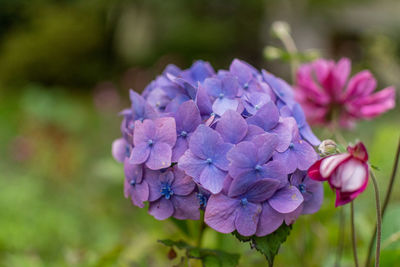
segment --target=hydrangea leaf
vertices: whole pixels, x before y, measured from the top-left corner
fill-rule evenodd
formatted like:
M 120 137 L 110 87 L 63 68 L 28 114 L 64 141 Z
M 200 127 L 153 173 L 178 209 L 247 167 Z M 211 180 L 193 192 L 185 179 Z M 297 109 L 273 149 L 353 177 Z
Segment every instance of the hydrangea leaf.
M 182 249 L 186 250 L 186 256 L 191 259 L 198 259 L 202 261 L 203 267 L 226 267 L 237 266 L 239 259 L 239 255 L 225 252 L 220 250 L 203 249 L 203 248 L 194 247 L 181 240 L 175 241 L 168 239 L 163 240 L 159 240 L 159 242 L 169 247 L 175 247 L 178 249 Z
M 270 267 L 274 266 L 273 265 L 274 259 L 279 250 L 281 244 L 285 242 L 287 237 L 290 233 L 292 226 L 287 226 L 284 222 L 276 231 L 270 234 L 263 237 L 252 236 L 248 237 L 242 236 L 236 231 L 233 233 L 238 240 L 242 242 L 250 242 L 251 248 L 254 248 L 266 257 L 267 260 Z

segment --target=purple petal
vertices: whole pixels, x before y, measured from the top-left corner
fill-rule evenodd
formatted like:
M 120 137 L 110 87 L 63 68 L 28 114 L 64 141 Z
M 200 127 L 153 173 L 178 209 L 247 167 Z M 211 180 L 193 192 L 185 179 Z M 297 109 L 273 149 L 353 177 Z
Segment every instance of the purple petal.
M 141 165 L 132 164 L 130 160 L 128 159 L 127 158 L 124 162 L 124 171 L 126 179 L 130 182 L 133 181 L 136 183 L 140 183 L 142 182 L 143 174 L 143 166 Z
M 231 149 L 227 154 L 227 158 L 231 163 L 232 169 L 230 166 L 229 170 L 230 174 L 232 170 L 233 177 L 235 177 L 235 171 L 234 171 L 237 167 L 241 169 L 244 168 L 254 168 L 257 163 L 257 148 L 255 144 L 251 142 L 245 141 L 240 143 Z
M 260 127 L 266 131 L 270 131 L 272 129 L 278 124 L 279 120 L 279 111 L 275 104 L 271 101 L 262 106 L 259 110 L 258 110 L 256 114 L 251 117 L 248 118 L 247 121 L 250 124 L 255 125 Z
M 154 138 L 156 134 L 156 126 L 152 120 L 147 119 L 142 122 L 140 121 L 135 121 L 134 130 L 134 137 L 133 141 L 135 146 L 146 143 L 146 145 L 149 140 L 154 140 Z
M 272 133 L 278 134 L 277 135 L 279 139 L 279 143 L 276 149 L 279 152 L 284 152 L 289 146 L 292 141 L 293 135 L 293 129 L 296 125 L 296 123 L 294 119 L 290 117 L 288 118 L 282 118 L 275 128 L 270 131 Z
M 323 186 L 321 182 L 316 181 L 309 179 L 311 178 L 306 178 L 304 183 L 305 185 L 306 191 L 303 195 L 304 199 L 302 213 L 305 214 L 311 214 L 317 212 L 320 208 L 322 204 L 324 195 Z
M 262 210 L 261 204 L 254 204 L 250 202 L 247 203 L 247 204 L 238 208 L 236 217 L 235 222 L 235 226 L 240 235 L 245 236 L 250 236 L 255 234 L 256 232 L 260 214 L 261 214 Z
M 185 173 L 177 168 L 174 169 L 175 178 L 173 183 L 172 184 L 172 189 L 174 193 L 174 195 L 182 196 L 186 196 L 193 192 L 193 189 L 194 191 L 196 185 L 195 184 L 190 176 L 185 175 Z
M 126 142 L 123 138 L 119 138 L 119 139 L 114 140 L 112 144 L 112 154 L 115 160 L 122 163 L 123 162 L 124 162 L 126 155 L 126 149 L 128 144 Z
M 219 168 L 220 169 L 226 171 L 228 171 L 229 162 L 227 158 L 227 154 L 233 147 L 233 145 L 231 144 L 225 143 L 217 146 L 216 145 L 215 151 L 213 157 L 213 164 Z
M 268 94 L 259 92 L 253 92 L 247 95 L 245 101 L 243 101 L 245 107 L 248 113 L 252 114 L 253 115 L 262 107 L 266 104 L 270 102 L 272 102 L 270 97 Z
M 144 182 L 134 185 L 132 188 L 130 196 L 131 196 L 131 200 L 134 205 L 139 207 L 142 208 L 144 207 L 144 203 L 143 202 L 147 201 L 149 197 L 149 188 L 148 184 L 144 181 Z
M 147 143 L 141 143 L 133 147 L 130 157 L 130 162 L 133 164 L 141 164 L 145 162 L 146 162 L 149 157 L 151 149 L 150 148 Z
M 156 127 L 156 134 L 155 139 L 156 141 L 165 143 L 172 147 L 175 145 L 176 139 L 177 138 L 176 131 L 175 119 L 171 117 L 168 117 L 164 118 L 159 118 L 154 120 L 154 123 Z
M 161 175 L 160 171 L 154 171 L 147 169 L 145 171 L 144 177 L 144 181 L 146 181 L 149 187 L 149 201 L 152 202 L 158 199 L 162 196 L 161 193 L 160 188 L 161 190 L 160 173 Z
M 299 129 L 301 136 L 311 144 L 314 146 L 316 146 L 320 144 L 321 142 L 314 134 L 311 129 L 309 125 L 305 124 L 307 125 L 305 125 Z
M 298 169 L 303 170 L 308 170 L 311 165 L 315 163 L 318 159 L 318 155 L 313 148 L 313 147 L 306 142 L 302 140 L 298 141 L 300 142 L 294 144 L 294 150 L 297 157 L 297 165 Z
M 231 64 L 229 69 L 230 73 L 236 76 L 237 77 L 240 84 L 244 85 L 244 84 L 249 82 L 253 77 L 252 72 L 252 70 L 248 65 L 241 61 L 237 59 L 234 59 Z
M 211 164 L 205 167 L 202 172 L 200 176 L 200 183 L 203 187 L 211 192 L 211 193 L 216 194 L 220 192 L 222 190 L 225 177 L 228 176 L 226 172 L 222 171 L 213 165 Z
M 195 102 L 196 102 L 198 108 L 202 116 L 203 115 L 210 115 L 212 112 L 212 104 L 208 95 L 205 88 L 199 84 L 198 83 L 198 88 Z
M 275 179 L 280 181 L 282 186 L 286 185 L 288 182 L 287 174 L 286 174 L 284 166 L 281 162 L 275 160 L 271 161 L 270 161 L 264 165 L 262 167 L 261 173 L 262 177 Z
M 288 148 L 285 152 L 281 153 L 275 153 L 273 157 L 274 160 L 282 163 L 286 174 L 288 174 L 292 173 L 296 170 L 298 165 L 298 160 L 297 155 L 294 150 L 295 149 Z
M 278 135 L 267 133 L 255 137 L 252 141 L 256 144 L 257 149 L 258 147 L 257 154 L 257 158 L 258 162 L 262 164 L 268 161 L 272 156 L 272 155 L 277 147 L 279 140 L 277 136 Z
M 262 206 L 262 210 L 257 228 L 256 236 L 264 236 L 274 232 L 276 230 L 280 227 L 283 222 L 284 216 L 273 209 L 268 203 L 269 202 L 264 202 Z
M 259 179 L 264 178 L 258 174 L 254 169 L 247 169 L 249 170 L 244 170 L 237 176 L 232 180 L 231 184 L 229 189 L 228 196 L 233 197 L 234 197 L 245 194 L 249 189 L 250 186 Z
M 146 165 L 148 168 L 153 170 L 157 170 L 169 167 L 171 164 L 172 149 L 171 148 L 168 144 L 164 143 L 156 143 L 151 147 L 151 151 L 148 160 L 146 161 Z
M 191 100 L 181 104 L 175 116 L 176 123 L 176 127 L 178 134 L 182 132 L 182 131 L 186 131 L 187 133 L 192 132 L 194 131 L 201 122 L 201 119 L 200 112 L 195 103 Z
M 158 200 L 150 203 L 148 212 L 158 220 L 164 220 L 172 216 L 174 212 L 174 209 L 173 204 L 171 200 L 168 200 L 163 197 Z
M 178 196 L 174 195 L 172 199 L 173 205 L 175 209 L 175 211 L 173 215 L 176 219 L 187 220 L 185 219 L 195 220 L 199 220 L 200 218 L 200 212 L 199 208 L 200 208 L 199 202 L 197 198 L 197 193 L 194 192 L 189 195 L 185 196 Z
M 263 202 L 273 196 L 276 191 L 279 187 L 280 183 L 278 180 L 266 178 L 256 182 L 251 186 L 249 188 L 247 193 L 246 194 L 247 198 L 250 202 L 257 203 Z
M 178 162 L 178 167 L 183 170 L 184 170 L 186 174 L 192 177 L 195 181 L 199 183 L 200 181 L 200 176 L 203 170 L 207 165 L 207 162 L 203 159 L 201 159 L 196 156 L 189 150 L 188 150 L 183 154 L 185 155 L 181 156 Z
M 236 210 L 240 202 L 236 199 L 230 198 L 222 194 L 216 195 L 211 195 L 209 199 L 206 207 L 205 216 L 205 223 L 215 230 L 222 233 L 230 233 L 235 230 L 235 226 Z
M 188 148 L 188 143 L 187 138 L 179 137 L 178 137 L 175 145 L 172 151 L 172 157 L 171 161 L 174 162 L 178 162 L 179 158 L 183 155 Z
M 248 127 L 247 134 L 243 140 L 244 141 L 252 141 L 253 138 L 261 134 L 265 133 L 265 131 L 261 128 L 255 125 L 248 125 Z
M 269 205 L 270 204 L 272 208 L 281 213 L 288 213 L 292 212 L 300 206 L 300 205 L 303 201 L 304 200 L 302 195 L 298 189 L 294 186 L 288 186 L 284 188 L 283 188 L 276 192 L 274 196 L 268 200 Z
M 285 219 L 284 220 L 287 225 L 289 225 L 295 222 L 300 215 L 302 214 L 303 206 L 304 202 L 303 202 L 292 212 L 284 214 Z
M 205 159 L 213 156 L 215 149 L 216 145 L 223 143 L 221 136 L 214 130 L 204 125 L 200 125 L 192 135 L 189 142 L 189 147 L 192 153 L 200 158 Z
M 217 124 L 216 129 L 221 135 L 225 142 L 236 144 L 240 142 L 246 135 L 247 131 L 247 124 L 243 117 L 239 113 L 229 110 L 224 113 L 220 119 Z
M 239 101 L 236 99 L 232 99 L 225 97 L 221 98 L 217 98 L 214 102 L 212 106 L 212 109 L 214 113 L 220 116 L 222 116 L 227 110 L 231 110 L 235 111 L 237 110 L 239 105 Z

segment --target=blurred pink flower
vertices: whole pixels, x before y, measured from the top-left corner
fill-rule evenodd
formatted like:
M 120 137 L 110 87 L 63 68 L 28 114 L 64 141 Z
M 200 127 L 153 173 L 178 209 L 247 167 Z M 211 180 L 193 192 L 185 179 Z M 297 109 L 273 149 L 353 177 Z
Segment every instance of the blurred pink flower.
M 354 146 L 348 146 L 346 153 L 338 154 L 322 158 L 313 164 L 308 170 L 308 174 L 311 179 L 318 181 L 328 181 L 328 182 L 332 189 L 336 191 L 336 200 L 335 207 L 340 206 L 352 201 L 367 188 L 369 174 L 368 163 L 368 153 L 363 143 L 359 142 Z
M 348 80 L 351 69 L 351 62 L 348 58 L 343 58 L 336 63 L 331 60 L 319 59 L 313 62 L 301 65 L 297 72 L 296 97 L 301 104 L 307 116 L 309 123 L 314 124 L 328 124 L 336 119 L 342 127 L 350 128 L 354 126 L 355 121 L 362 119 L 371 119 L 387 111 L 395 106 L 395 90 L 392 86 L 375 93 L 373 93 L 376 88 L 376 80 L 370 72 L 366 70 L 359 72 Z

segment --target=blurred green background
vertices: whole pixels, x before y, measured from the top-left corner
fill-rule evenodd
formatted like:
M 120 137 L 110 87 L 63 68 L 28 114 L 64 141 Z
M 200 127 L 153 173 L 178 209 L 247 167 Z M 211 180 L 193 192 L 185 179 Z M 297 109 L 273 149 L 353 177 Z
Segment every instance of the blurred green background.
M 111 142 L 120 136 L 118 111 L 129 105 L 128 88 L 140 91 L 170 62 L 186 69 L 196 59 L 208 60 L 215 68 L 227 68 L 235 56 L 290 80 L 290 67 L 282 62 L 267 62 L 261 53 L 266 45 L 281 45 L 268 32 L 274 20 L 287 20 L 292 27 L 293 36 L 300 50 L 315 48 L 325 57 L 338 58 L 346 56 L 353 60 L 353 72 L 369 67 L 378 79 L 380 89 L 392 84 L 400 89 L 400 2 L 396 0 L 281 0 L 277 1 L 241 0 L 131 0 L 0 0 L 0 266 L 171 266 L 179 262 L 179 257 L 169 262 L 167 257 L 168 249 L 156 241 L 165 238 L 194 240 L 183 235 L 171 220 L 158 222 L 143 209 L 134 208 L 123 196 L 123 168 L 111 156 Z M 276 260 L 276 266 L 334 266 L 340 212 L 333 207 L 334 194 L 326 187 L 326 198 L 320 213 L 299 218 Z M 377 173 L 382 194 L 386 188 L 400 131 L 400 111 L 399 107 L 373 121 L 360 123 L 355 131 L 344 133 L 348 140 L 362 139 L 369 148 L 371 163 L 382 169 Z M 400 181 L 396 182 L 391 204 L 384 220 L 382 266 L 396 266 L 400 258 Z M 208 229 L 203 243 L 206 247 L 241 253 L 240 266 L 267 266 L 263 257 L 230 235 L 222 235 Z M 360 257 L 363 261 L 375 218 L 373 191 L 370 187 L 356 202 L 357 233 Z M 349 228 L 346 228 L 342 266 L 352 266 Z M 322 139 L 329 137 L 322 129 L 315 129 Z M 197 227 L 194 221 L 189 227 Z

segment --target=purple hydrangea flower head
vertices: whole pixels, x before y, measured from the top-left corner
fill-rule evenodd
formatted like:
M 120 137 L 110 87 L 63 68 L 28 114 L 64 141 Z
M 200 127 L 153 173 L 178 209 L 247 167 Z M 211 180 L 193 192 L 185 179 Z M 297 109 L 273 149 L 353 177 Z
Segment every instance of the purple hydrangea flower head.
M 137 121 L 135 122 L 134 141 L 134 146 L 130 157 L 133 164 L 140 164 L 144 163 L 149 168 L 153 170 L 157 170 L 169 167 L 171 165 L 172 149 L 176 142 L 176 129 L 175 120 L 169 116 L 165 118 L 160 118 L 153 120 L 144 120 L 143 122 Z
M 214 194 L 219 193 L 222 189 L 224 180 L 227 174 L 229 162 L 226 157 L 226 153 L 232 148 L 232 145 L 224 142 L 220 134 L 216 131 L 204 125 L 200 125 L 192 135 L 189 141 L 189 148 L 182 157 L 178 160 L 178 167 L 185 171 L 189 175 L 193 178 L 194 181 Z
M 137 207 L 144 207 L 144 202 L 149 202 L 149 213 L 160 220 L 172 217 L 179 219 L 200 219 L 200 210 L 204 210 L 206 224 L 223 234 L 237 230 L 243 236 L 264 236 L 274 232 L 282 223 L 291 224 L 302 214 L 313 213 L 319 209 L 323 195 L 321 183 L 309 179 L 304 172 L 318 157 L 312 146 L 320 143 L 308 125 L 302 109 L 295 101 L 291 87 L 282 80 L 265 71 L 260 72 L 244 61 L 234 60 L 228 70 L 215 71 L 208 62 L 197 61 L 188 69 L 182 70 L 173 65 L 168 65 L 163 73 L 147 86 L 141 95 L 131 91 L 132 108 L 122 111 L 124 118 L 121 126 L 123 137 L 113 142 L 112 155 L 125 165 L 125 194 Z
M 144 202 L 148 200 L 149 194 L 149 187 L 147 183 L 143 178 L 143 165 L 138 165 L 132 164 L 127 158 L 124 163 L 125 181 L 124 188 L 125 198 L 131 198 L 132 203 L 136 206 L 143 208 L 144 206 Z
M 149 213 L 159 220 L 163 220 L 172 217 L 179 219 L 189 219 L 198 220 L 200 217 L 199 207 L 200 207 L 195 191 L 196 185 L 191 178 L 182 171 L 174 167 L 164 172 L 158 171 L 147 170 L 145 174 L 145 180 L 147 181 L 150 190 L 149 199 L 150 204 L 149 209 Z

